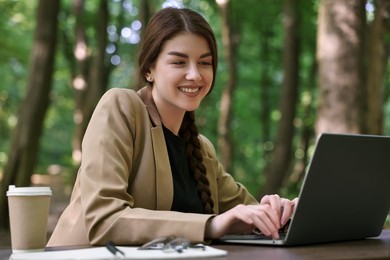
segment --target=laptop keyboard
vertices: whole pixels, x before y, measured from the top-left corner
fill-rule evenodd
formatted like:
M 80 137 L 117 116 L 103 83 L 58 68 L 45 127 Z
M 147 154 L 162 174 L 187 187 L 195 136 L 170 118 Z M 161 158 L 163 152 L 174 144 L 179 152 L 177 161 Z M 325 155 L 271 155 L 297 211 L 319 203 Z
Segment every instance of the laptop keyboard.
M 279 232 L 279 237 L 278 239 L 274 239 L 270 236 L 268 236 L 261 234 L 248 235 L 248 236 L 252 236 L 251 240 L 252 239 L 257 240 L 284 240 L 286 236 L 287 233 L 285 232 Z
M 263 234 L 257 229 L 252 230 L 252 234 L 230 235 L 223 236 L 225 237 L 225 238 L 237 240 L 284 240 L 287 234 L 288 228 L 290 223 L 290 219 L 279 231 L 279 239 L 274 239 L 270 236 L 267 236 Z
M 267 236 L 260 233 L 247 234 L 235 235 L 226 235 L 223 237 L 224 239 L 241 240 L 284 240 L 286 236 L 287 232 L 283 230 L 279 232 L 279 239 L 272 239 L 272 237 L 271 236 Z
M 267 236 L 261 233 L 262 232 L 257 229 L 252 230 L 252 232 L 254 234 L 248 235 L 248 238 L 258 240 L 272 240 L 272 238 L 271 236 Z M 278 240 L 284 240 L 287 234 L 287 233 L 290 223 L 291 220 L 288 220 L 288 221 L 283 227 L 279 229 L 279 239 L 275 239 Z

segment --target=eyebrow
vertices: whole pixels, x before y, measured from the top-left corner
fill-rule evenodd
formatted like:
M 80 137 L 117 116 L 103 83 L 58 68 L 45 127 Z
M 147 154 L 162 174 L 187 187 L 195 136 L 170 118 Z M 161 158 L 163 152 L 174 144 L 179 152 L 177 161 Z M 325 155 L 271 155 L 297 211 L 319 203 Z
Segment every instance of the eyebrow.
M 180 52 L 172 51 L 167 53 L 169 54 L 168 55 L 178 56 L 184 58 L 188 58 L 188 55 Z M 200 57 L 200 58 L 204 58 L 207 57 L 212 56 L 211 53 L 204 53 L 206 54 L 202 54 Z

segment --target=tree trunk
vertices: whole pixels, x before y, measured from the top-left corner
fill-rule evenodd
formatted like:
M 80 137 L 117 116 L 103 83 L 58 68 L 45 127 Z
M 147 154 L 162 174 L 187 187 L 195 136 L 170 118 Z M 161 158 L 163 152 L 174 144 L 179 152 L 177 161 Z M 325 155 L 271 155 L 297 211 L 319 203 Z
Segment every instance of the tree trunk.
M 35 31 L 33 46 L 31 55 L 29 76 L 27 84 L 27 92 L 20 109 L 17 124 L 12 137 L 8 160 L 4 169 L 4 177 L 0 186 L 0 215 L 0 227 L 8 227 L 8 207 L 6 193 L 8 185 L 27 186 L 31 185 L 31 179 L 37 159 L 40 138 L 42 131 L 45 115 L 49 105 L 49 96 L 52 82 L 57 34 L 57 18 L 60 6 L 59 0 L 40 0 L 38 5 L 36 14 L 37 24 Z
M 260 93 L 261 115 L 261 121 L 262 143 L 263 147 L 268 147 L 266 144 L 271 141 L 271 117 L 270 119 L 271 111 L 271 99 L 272 85 L 271 72 L 269 66 L 263 65 L 265 66 L 261 66 L 260 77 L 261 78 L 260 83 L 261 95 Z M 261 32 L 260 37 L 261 52 L 259 61 L 264 64 L 271 64 L 270 55 L 270 47 L 272 38 L 272 34 L 271 29 L 267 27 Z M 264 152 L 266 158 L 267 156 L 271 149 L 266 148 Z
M 303 100 L 302 104 L 303 108 L 302 125 L 301 133 L 299 139 L 299 145 L 298 149 L 302 150 L 302 157 L 297 160 L 295 164 L 291 174 L 283 186 L 286 187 L 292 187 L 292 185 L 295 190 L 292 192 L 299 192 L 299 188 L 300 182 L 303 178 L 305 176 L 307 163 L 309 160 L 309 150 L 314 135 L 313 122 L 315 118 L 316 107 L 313 101 L 315 99 L 314 94 L 315 93 L 314 88 L 316 86 L 317 68 L 317 64 L 315 59 L 310 67 L 310 72 L 308 76 L 308 80 L 306 84 L 306 92 L 311 96 Z
M 97 45 L 97 49 L 90 48 L 86 32 L 86 25 L 84 22 L 84 0 L 74 0 L 74 14 L 76 18 L 75 36 L 74 57 L 67 57 L 76 61 L 77 67 L 72 84 L 75 95 L 75 106 L 74 119 L 76 127 L 75 133 L 73 139 L 73 159 L 76 167 L 81 163 L 81 143 L 88 124 L 97 103 L 106 90 L 108 83 L 108 79 L 111 66 L 106 54 L 107 38 L 106 30 L 108 22 L 108 8 L 106 0 L 100 0 L 99 11 L 96 19 Z
M 90 69 L 89 67 L 90 63 L 90 50 L 86 33 L 86 26 L 84 16 L 84 12 L 85 0 L 73 0 L 73 11 L 76 21 L 74 30 L 75 38 L 73 56 L 69 56 L 67 60 L 74 61 L 76 65 L 72 77 L 72 87 L 74 92 L 75 106 L 74 115 L 73 117 L 75 125 L 75 131 L 72 142 L 72 156 L 75 166 L 79 165 L 81 161 L 81 143 L 85 131 L 84 126 L 85 117 L 83 110 L 87 96 L 87 91 L 89 87 L 89 83 L 88 81 Z
M 385 36 L 390 34 L 390 2 L 388 1 L 383 0 L 382 4 L 383 3 L 387 3 L 384 6 L 383 11 L 384 9 L 386 19 L 384 19 L 384 23 L 383 27 Z M 389 66 L 390 48 L 390 39 L 389 37 L 385 37 L 383 38 L 384 48 L 384 58 L 386 62 L 385 63 L 385 67 L 384 69 L 386 75 L 390 67 Z M 390 86 L 388 77 L 384 77 L 383 88 L 383 103 L 385 104 L 388 102 L 389 98 L 390 90 Z
M 364 33 L 366 28 L 365 3 L 367 1 L 355 0 L 345 1 L 321 0 L 319 7 L 317 46 L 317 56 L 319 73 L 319 106 L 316 124 L 316 134 L 318 135 L 323 132 L 360 133 L 365 132 L 365 120 L 366 101 L 364 59 Z
M 232 167 L 232 143 L 230 135 L 230 127 L 232 112 L 232 104 L 233 94 L 236 82 L 236 72 L 234 52 L 234 45 L 231 27 L 229 20 L 229 0 L 219 4 L 222 18 L 222 41 L 224 53 L 228 69 L 229 78 L 222 92 L 220 107 L 220 115 L 218 125 L 218 146 L 221 157 L 221 161 L 226 171 L 231 173 Z
M 389 9 L 390 5 L 389 1 L 380 0 L 376 1 L 374 21 L 371 22 L 368 40 L 367 59 L 368 64 L 367 69 L 367 118 L 365 121 L 367 124 L 368 134 L 381 135 L 384 133 L 384 113 L 383 102 L 384 92 L 383 90 L 384 74 L 387 62 L 386 59 L 384 38 L 385 32 L 385 21 L 389 20 L 387 10 Z
M 140 0 L 140 9 L 139 11 L 140 15 L 139 15 L 142 26 L 141 35 L 141 39 L 143 36 L 144 30 L 150 19 L 152 15 L 151 12 L 151 8 L 149 0 Z M 133 65 L 134 66 L 134 70 L 132 78 L 137 80 L 130 82 L 130 88 L 136 90 L 138 90 L 145 86 L 143 85 L 142 84 L 143 80 L 139 78 L 138 71 L 138 63 L 136 59 L 133 61 L 135 61 Z
M 143 26 L 143 28 L 145 28 L 147 23 L 148 23 L 151 17 L 151 13 L 149 0 L 140 0 L 140 21 Z M 141 31 L 142 35 L 143 35 L 144 30 Z
M 285 34 L 285 40 L 283 58 L 284 73 L 281 97 L 280 102 L 280 109 L 281 117 L 279 121 L 277 131 L 275 143 L 275 147 L 272 153 L 271 160 L 267 166 L 265 171 L 266 177 L 266 181 L 261 193 L 262 195 L 274 193 L 278 192 L 288 171 L 290 164 L 292 153 L 292 141 L 294 133 L 294 128 L 293 124 L 298 93 L 299 69 L 299 42 L 298 33 L 299 25 L 298 12 L 299 0 L 285 0 L 284 11 L 284 17 L 283 22 Z
M 108 82 L 109 74 L 112 68 L 111 64 L 107 57 L 106 53 L 107 39 L 107 28 L 109 16 L 108 9 L 108 5 L 107 0 L 100 0 L 99 11 L 97 18 L 98 23 L 96 28 L 97 34 L 97 47 L 96 54 L 92 56 L 91 63 L 89 78 L 89 87 L 87 91 L 88 92 L 86 101 L 83 107 L 83 114 L 84 118 L 82 128 L 84 134 L 93 112 L 98 102 L 103 94 L 104 94 L 108 87 Z

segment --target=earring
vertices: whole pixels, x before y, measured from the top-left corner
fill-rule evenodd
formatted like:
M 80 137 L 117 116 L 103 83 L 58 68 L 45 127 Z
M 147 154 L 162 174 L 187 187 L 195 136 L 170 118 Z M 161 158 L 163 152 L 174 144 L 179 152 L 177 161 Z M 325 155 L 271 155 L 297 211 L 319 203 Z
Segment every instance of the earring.
M 148 82 L 152 82 L 153 81 L 153 77 L 149 74 L 150 75 L 146 75 L 146 79 Z

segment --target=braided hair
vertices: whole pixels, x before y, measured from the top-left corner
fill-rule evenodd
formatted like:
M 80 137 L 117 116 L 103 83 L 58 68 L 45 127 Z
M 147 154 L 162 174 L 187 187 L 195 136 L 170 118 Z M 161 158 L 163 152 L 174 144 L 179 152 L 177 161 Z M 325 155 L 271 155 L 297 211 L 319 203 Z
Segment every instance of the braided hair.
M 209 182 L 206 176 L 206 168 L 203 163 L 203 157 L 200 150 L 199 132 L 197 127 L 195 123 L 195 114 L 192 110 L 191 112 L 186 112 L 183 121 L 179 134 L 181 136 L 185 139 L 186 145 L 186 157 L 189 164 L 191 170 L 194 175 L 199 196 L 203 204 L 205 214 L 214 214 L 213 207 L 214 203 L 211 197 L 211 194 L 209 186 Z

